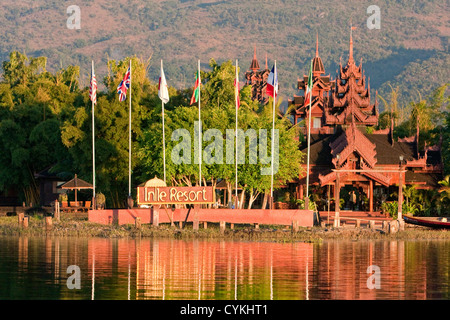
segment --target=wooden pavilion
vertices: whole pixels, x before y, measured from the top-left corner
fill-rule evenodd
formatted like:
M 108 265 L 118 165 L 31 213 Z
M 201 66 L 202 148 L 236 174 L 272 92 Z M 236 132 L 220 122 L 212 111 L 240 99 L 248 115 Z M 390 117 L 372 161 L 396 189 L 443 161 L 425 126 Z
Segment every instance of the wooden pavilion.
M 441 159 L 440 145 L 432 146 L 419 151 L 419 131 L 412 137 L 394 141 L 393 132 L 393 124 L 386 130 L 374 131 L 373 127 L 378 124 L 378 104 L 376 96 L 374 104 L 371 103 L 370 84 L 366 79 L 361 63 L 357 67 L 353 55 L 353 40 L 350 34 L 350 45 L 348 63 L 344 66 L 340 63 L 339 70 L 336 80 L 331 79 L 330 75 L 324 76 L 325 70 L 318 51 L 318 39 L 316 45 L 316 52 L 313 62 L 313 84 L 311 108 L 310 164 L 310 188 L 323 199 L 334 198 L 336 203 L 341 203 L 341 198 L 345 198 L 343 206 L 349 209 L 372 213 L 380 210 L 381 203 L 385 201 L 391 193 L 398 192 L 398 201 L 402 203 L 402 186 L 406 184 L 414 184 L 423 189 L 438 187 L 438 181 L 442 179 L 443 167 Z M 309 105 L 304 104 L 305 96 L 295 96 L 289 102 L 295 125 L 304 120 L 306 124 L 303 128 L 304 142 L 300 148 L 306 155 L 307 151 Z M 305 171 L 297 180 L 291 184 L 298 199 L 303 199 L 306 193 L 306 164 L 301 164 Z M 298 80 L 298 89 L 305 91 L 308 75 Z M 339 215 L 340 205 L 333 205 L 337 218 Z M 357 193 L 357 200 L 351 198 L 352 193 Z M 401 206 L 399 206 L 399 216 L 401 216 Z

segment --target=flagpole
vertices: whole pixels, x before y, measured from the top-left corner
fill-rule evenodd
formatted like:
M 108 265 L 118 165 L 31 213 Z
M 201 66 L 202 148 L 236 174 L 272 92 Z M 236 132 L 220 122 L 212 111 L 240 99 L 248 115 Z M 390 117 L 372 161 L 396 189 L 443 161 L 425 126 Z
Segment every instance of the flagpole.
M 131 197 L 131 125 L 132 105 L 132 95 L 131 97 L 132 89 L 132 60 L 131 58 L 129 63 L 130 63 L 129 67 L 130 71 L 130 79 L 129 98 L 129 188 L 128 193 L 130 199 Z
M 163 160 L 164 178 L 164 182 L 166 182 L 166 160 L 165 141 L 165 118 L 164 101 L 162 101 L 162 123 L 163 141 Z M 161 58 L 161 76 L 162 78 L 163 65 L 163 61 Z M 160 88 L 160 90 L 165 90 L 162 88 Z
M 235 193 L 236 195 L 235 208 L 238 209 L 238 100 L 237 102 L 239 92 L 238 89 L 239 84 L 238 81 L 238 60 L 236 60 L 236 67 L 235 74 L 236 72 L 235 81 L 236 81 L 235 88 L 235 97 L 236 117 L 236 156 L 235 163 L 236 161 L 235 168 Z
M 313 84 L 313 80 L 309 78 L 308 82 L 311 82 L 310 94 L 309 103 L 308 127 L 308 137 L 307 158 L 307 167 L 306 188 L 306 194 L 305 205 L 305 209 L 309 209 L 309 187 L 310 157 L 310 144 L 311 124 L 311 102 L 313 97 L 312 92 Z M 311 62 L 310 70 L 312 70 L 312 59 Z M 312 73 L 310 72 L 309 76 L 312 77 Z
M 94 110 L 95 106 L 94 99 L 90 99 L 92 100 L 92 150 L 93 170 L 93 197 L 95 200 L 96 193 L 96 189 L 95 162 L 95 132 L 94 134 L 95 129 L 94 124 L 95 126 L 94 119 Z M 95 73 L 94 72 L 94 61 L 92 61 L 92 73 L 91 77 L 93 77 Z
M 202 139 L 201 118 L 201 87 L 200 66 L 200 60 L 198 60 L 198 90 L 199 88 L 198 97 L 198 101 L 199 121 L 199 186 L 203 185 L 202 184 Z
M 276 86 L 276 82 L 278 82 L 274 80 L 273 104 L 273 116 L 272 127 L 271 148 L 271 159 L 272 157 L 271 164 L 271 194 L 270 209 L 273 209 L 273 195 L 274 175 L 274 148 L 275 118 L 276 98 L 277 91 Z M 274 62 L 274 77 L 276 77 L 276 59 Z

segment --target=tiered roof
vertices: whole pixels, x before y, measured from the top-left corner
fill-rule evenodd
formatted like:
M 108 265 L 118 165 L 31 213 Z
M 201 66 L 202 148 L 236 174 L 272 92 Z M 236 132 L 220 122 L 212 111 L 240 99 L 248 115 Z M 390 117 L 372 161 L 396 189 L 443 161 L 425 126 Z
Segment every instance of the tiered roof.
M 326 76 L 323 62 L 319 55 L 318 44 L 318 35 L 316 41 L 316 52 L 312 62 L 313 80 L 312 98 L 311 105 L 311 110 L 317 115 L 322 115 L 329 103 L 329 99 L 330 93 L 334 85 L 334 80 L 332 80 L 330 75 Z M 289 103 L 295 105 L 295 109 L 291 112 L 298 117 L 303 118 L 307 117 L 309 110 L 309 105 L 305 105 L 305 97 L 303 96 L 294 95 L 294 99 L 290 100 Z M 298 79 L 298 89 L 301 90 L 306 91 L 306 85 L 308 81 L 308 75 L 303 75 L 303 79 Z
M 339 125 L 348 124 L 354 119 L 359 124 L 369 126 L 375 126 L 378 122 L 377 100 L 372 106 L 370 102 L 370 84 L 366 87 L 366 80 L 362 66 L 362 60 L 359 66 L 356 66 L 353 54 L 353 44 L 352 35 L 350 35 L 350 41 L 349 58 L 346 66 L 344 68 L 341 63 L 339 73 L 330 103 L 326 111 L 325 117 L 327 125 Z

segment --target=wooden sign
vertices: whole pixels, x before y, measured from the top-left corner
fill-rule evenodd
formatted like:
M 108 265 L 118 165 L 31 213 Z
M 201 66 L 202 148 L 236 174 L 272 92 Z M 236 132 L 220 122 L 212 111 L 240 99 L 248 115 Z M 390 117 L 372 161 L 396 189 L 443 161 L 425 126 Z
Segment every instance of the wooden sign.
M 138 187 L 137 192 L 137 201 L 139 205 L 152 204 L 160 205 L 167 204 L 210 204 L 215 203 L 215 195 L 214 188 L 206 186 L 204 187 Z

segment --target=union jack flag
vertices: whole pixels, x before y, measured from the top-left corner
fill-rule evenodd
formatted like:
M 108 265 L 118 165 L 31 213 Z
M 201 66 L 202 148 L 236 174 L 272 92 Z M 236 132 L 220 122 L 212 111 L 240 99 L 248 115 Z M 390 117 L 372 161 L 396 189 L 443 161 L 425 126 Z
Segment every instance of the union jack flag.
M 90 84 L 89 91 L 89 96 L 91 101 L 95 104 L 97 103 L 97 98 L 96 94 L 97 88 L 97 84 L 94 70 L 94 66 L 92 62 L 92 71 Z
M 117 89 L 117 91 L 119 95 L 119 101 L 125 101 L 126 99 L 127 90 L 129 89 L 131 81 L 131 71 L 129 67 L 123 79 L 119 85 Z

